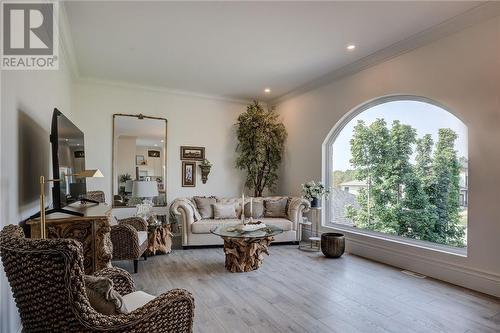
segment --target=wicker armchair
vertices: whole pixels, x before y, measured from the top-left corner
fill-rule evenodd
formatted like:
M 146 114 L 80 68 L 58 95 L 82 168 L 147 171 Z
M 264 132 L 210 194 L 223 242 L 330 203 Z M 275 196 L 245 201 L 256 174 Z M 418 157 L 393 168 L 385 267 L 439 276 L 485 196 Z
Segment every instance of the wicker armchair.
M 137 273 L 138 269 L 138 260 L 142 255 L 146 260 L 145 252 L 148 246 L 148 236 L 147 238 L 148 223 L 143 218 L 137 217 L 132 217 L 118 220 L 118 225 L 111 225 L 111 239 L 113 246 L 113 260 L 133 260 L 134 266 L 134 273 Z
M 194 300 L 189 292 L 179 289 L 170 290 L 128 314 L 104 315 L 96 311 L 91 307 L 86 294 L 83 277 L 84 271 L 83 265 L 82 244 L 72 239 L 26 239 L 20 226 L 8 225 L 0 233 L 0 254 L 6 275 L 12 290 L 21 318 L 24 332 L 192 332 L 194 309 Z M 108 277 L 114 282 L 114 287 L 122 296 L 136 290 L 134 284 L 126 270 L 115 268 L 106 268 L 94 274 Z

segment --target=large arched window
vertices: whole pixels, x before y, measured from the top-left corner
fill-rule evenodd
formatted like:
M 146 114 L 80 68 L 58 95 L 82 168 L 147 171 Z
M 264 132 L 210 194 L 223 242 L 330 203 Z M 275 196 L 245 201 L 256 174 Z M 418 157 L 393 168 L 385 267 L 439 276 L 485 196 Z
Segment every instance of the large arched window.
M 467 158 L 467 128 L 460 120 L 443 107 L 428 99 L 411 96 L 390 96 L 372 101 L 352 111 L 332 129 L 324 144 L 325 167 L 324 178 L 332 192 L 326 201 L 325 225 L 374 232 L 457 247 L 466 247 L 468 193 Z

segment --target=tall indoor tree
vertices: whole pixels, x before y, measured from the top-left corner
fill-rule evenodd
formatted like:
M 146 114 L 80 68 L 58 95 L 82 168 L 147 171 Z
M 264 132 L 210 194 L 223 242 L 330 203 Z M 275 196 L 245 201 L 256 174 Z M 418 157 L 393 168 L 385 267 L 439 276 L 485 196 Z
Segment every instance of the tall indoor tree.
M 238 144 L 236 150 L 239 154 L 236 160 L 236 166 L 240 169 L 245 170 L 247 174 L 245 185 L 248 188 L 254 190 L 254 195 L 258 197 L 262 195 L 264 189 L 272 189 L 276 184 L 278 177 L 277 170 L 281 162 L 287 133 L 285 127 L 279 119 L 278 114 L 272 109 L 265 110 L 256 100 L 253 103 L 247 106 L 247 110 L 238 117 L 237 124 L 237 134 Z

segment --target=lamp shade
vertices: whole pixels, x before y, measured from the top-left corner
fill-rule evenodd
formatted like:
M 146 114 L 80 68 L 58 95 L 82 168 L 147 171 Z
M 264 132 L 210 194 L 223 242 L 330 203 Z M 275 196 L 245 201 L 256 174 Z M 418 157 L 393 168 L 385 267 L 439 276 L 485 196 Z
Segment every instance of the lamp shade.
M 132 196 L 134 197 L 147 198 L 158 196 L 158 186 L 156 181 L 135 181 L 133 182 L 132 191 Z
M 135 181 L 131 180 L 127 180 L 125 183 L 125 192 L 127 193 L 131 193 L 133 189 L 133 182 Z
M 100 178 L 104 177 L 102 173 L 99 169 L 88 169 L 90 170 L 85 170 L 74 175 L 77 177 L 82 178 Z

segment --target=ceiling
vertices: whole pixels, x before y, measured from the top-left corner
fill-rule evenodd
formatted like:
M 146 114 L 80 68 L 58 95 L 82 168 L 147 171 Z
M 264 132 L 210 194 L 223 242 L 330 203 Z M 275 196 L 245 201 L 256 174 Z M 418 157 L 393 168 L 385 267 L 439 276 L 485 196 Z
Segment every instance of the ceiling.
M 80 77 L 129 83 L 243 100 L 253 99 L 268 100 L 277 98 L 329 72 L 337 70 L 388 46 L 432 27 L 481 4 L 477 2 L 186 2 L 90 2 L 77 1 L 65 3 L 77 65 Z M 347 51 L 346 46 L 352 43 L 356 45 L 355 51 Z M 271 93 L 265 95 L 264 88 L 271 88 Z

